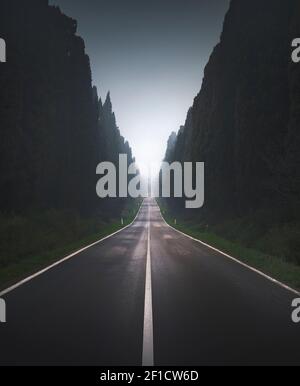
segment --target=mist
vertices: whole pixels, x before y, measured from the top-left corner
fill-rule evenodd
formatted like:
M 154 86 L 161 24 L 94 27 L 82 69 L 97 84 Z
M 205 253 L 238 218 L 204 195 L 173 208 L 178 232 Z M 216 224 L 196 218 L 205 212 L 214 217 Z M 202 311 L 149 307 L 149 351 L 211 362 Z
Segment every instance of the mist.
M 52 4 L 59 5 L 62 11 L 78 21 L 78 34 L 84 38 L 87 52 L 91 60 L 93 81 L 102 97 L 110 90 L 118 125 L 122 133 L 130 143 L 138 163 L 148 164 L 161 161 L 164 156 L 167 140 L 171 131 L 177 131 L 185 120 L 187 111 L 201 87 L 204 68 L 214 47 L 218 43 L 225 14 L 229 5 L 229 0 L 189 0 L 185 1 L 173 0 L 155 0 L 150 2 L 133 0 L 126 1 L 116 0 L 111 1 L 79 0 L 53 0 Z

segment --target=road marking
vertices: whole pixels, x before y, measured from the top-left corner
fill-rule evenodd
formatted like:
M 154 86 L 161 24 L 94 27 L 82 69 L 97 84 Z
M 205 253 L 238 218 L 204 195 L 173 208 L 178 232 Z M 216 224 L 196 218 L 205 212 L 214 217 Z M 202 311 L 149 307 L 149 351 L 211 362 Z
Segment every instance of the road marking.
M 146 275 L 145 291 L 144 322 L 143 345 L 143 353 L 142 366 L 154 366 L 153 336 L 153 320 L 152 297 L 152 289 L 151 266 L 151 257 L 150 244 L 151 240 L 150 211 L 150 205 L 148 208 L 148 235 L 147 252 Z
M 247 264 L 231 256 L 212 246 L 182 232 L 167 223 L 162 214 L 159 205 L 157 204 L 159 208 L 161 216 L 166 225 L 177 232 L 184 236 L 205 246 L 217 252 L 244 267 L 263 277 L 277 285 L 292 293 L 298 295 L 296 296 L 300 296 L 300 292 L 271 277 L 259 270 L 254 268 Z
M 12 286 L 0 292 L 0 297 L 1 297 L 11 292 L 26 283 L 30 281 L 57 266 L 61 264 L 75 256 L 88 249 L 108 239 L 119 233 L 132 226 L 137 219 L 143 205 L 143 201 L 140 206 L 139 210 L 134 220 L 128 225 L 110 235 L 107 236 L 81 249 L 75 252 L 56 262 L 42 270 L 24 279 Z

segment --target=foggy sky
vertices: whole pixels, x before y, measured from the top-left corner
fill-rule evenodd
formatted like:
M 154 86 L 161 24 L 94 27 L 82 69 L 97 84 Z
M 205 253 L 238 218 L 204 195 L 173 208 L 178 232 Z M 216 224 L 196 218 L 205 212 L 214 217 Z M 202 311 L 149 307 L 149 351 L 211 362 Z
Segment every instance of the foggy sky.
M 110 90 L 114 109 L 121 132 L 129 141 L 138 162 L 146 162 L 159 161 L 163 158 L 168 137 L 171 131 L 177 131 L 184 122 L 186 114 L 201 86 L 204 67 L 214 47 L 219 40 L 224 17 L 229 5 L 229 0 L 57 0 L 50 0 L 51 4 L 59 5 L 62 11 L 78 21 L 78 34 L 85 39 L 87 53 L 91 59 L 93 82 L 102 98 Z

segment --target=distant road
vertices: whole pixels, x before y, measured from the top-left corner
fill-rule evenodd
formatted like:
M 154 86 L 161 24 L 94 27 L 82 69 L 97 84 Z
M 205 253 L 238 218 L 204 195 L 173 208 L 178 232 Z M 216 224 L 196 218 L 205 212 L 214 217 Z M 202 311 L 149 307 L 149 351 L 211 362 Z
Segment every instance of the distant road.
M 140 365 L 144 364 L 171 365 L 300 365 L 300 325 L 293 324 L 291 318 L 291 304 L 295 294 L 219 253 L 179 233 L 166 225 L 154 200 L 148 199 L 144 203 L 136 220 L 131 226 L 69 259 L 5 294 L 0 295 L 7 303 L 7 323 L 0 325 L 0 365 Z

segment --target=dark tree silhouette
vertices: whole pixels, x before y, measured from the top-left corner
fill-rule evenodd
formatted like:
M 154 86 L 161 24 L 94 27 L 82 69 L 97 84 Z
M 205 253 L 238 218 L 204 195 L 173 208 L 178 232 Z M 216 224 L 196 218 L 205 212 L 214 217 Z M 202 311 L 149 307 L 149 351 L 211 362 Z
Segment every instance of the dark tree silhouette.
M 213 224 L 221 224 L 232 219 L 251 217 L 246 223 L 252 224 L 254 239 L 265 235 L 273 244 L 280 239 L 283 246 L 282 253 L 300 261 L 299 247 L 300 189 L 300 65 L 293 63 L 291 59 L 292 48 L 291 43 L 295 37 L 300 36 L 300 6 L 298 0 L 268 0 L 262 1 L 232 0 L 229 11 L 226 16 L 220 42 L 215 48 L 206 67 L 202 87 L 187 117 L 185 125 L 178 133 L 175 146 L 172 135 L 172 148 L 167 151 L 168 161 L 194 161 L 205 162 L 205 205 L 203 209 L 185 215 L 194 217 L 198 223 L 209 222 Z M 183 210 L 184 204 L 183 200 L 171 199 L 172 207 Z M 294 231 L 285 231 L 286 223 Z M 270 229 L 274 229 L 276 237 L 270 234 Z
M 104 105 L 99 101 L 97 89 L 92 87 L 89 57 L 86 55 L 84 42 L 76 33 L 77 25 L 76 21 L 62 14 L 59 8 L 49 6 L 47 0 L 1 0 L 0 9 L 0 36 L 6 40 L 8 49 L 7 63 L 0 63 L 0 124 L 1 130 L 0 153 L 0 212 L 20 212 L 33 208 L 73 209 L 83 213 L 99 212 L 104 205 L 96 196 L 96 166 L 101 160 L 116 161 L 119 153 L 126 152 L 132 160 L 130 147 L 121 136 L 116 124 L 109 95 Z

